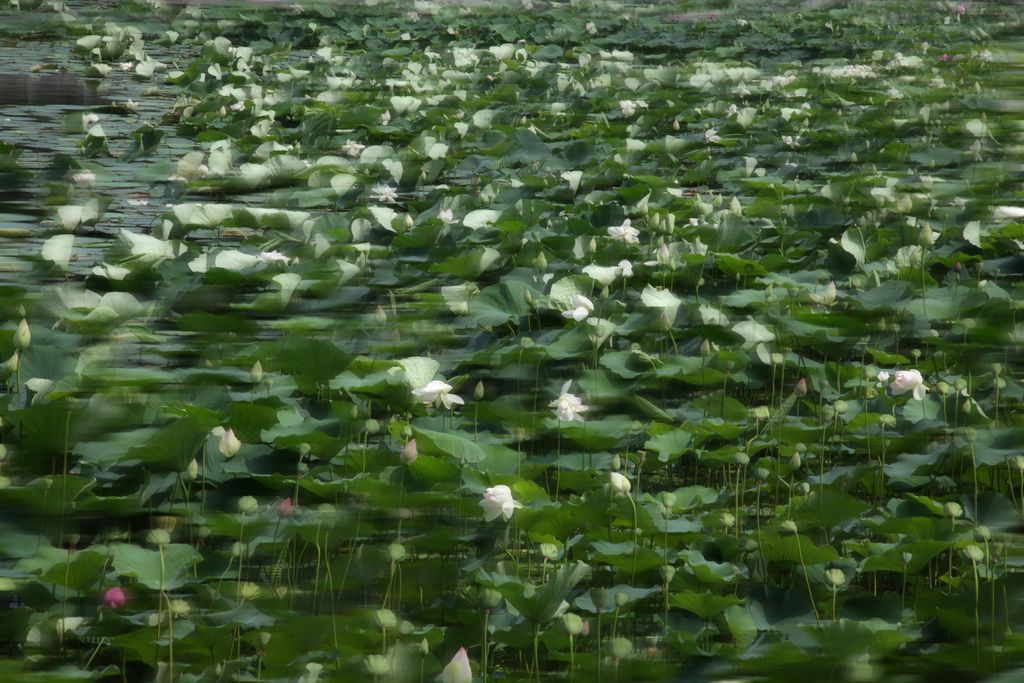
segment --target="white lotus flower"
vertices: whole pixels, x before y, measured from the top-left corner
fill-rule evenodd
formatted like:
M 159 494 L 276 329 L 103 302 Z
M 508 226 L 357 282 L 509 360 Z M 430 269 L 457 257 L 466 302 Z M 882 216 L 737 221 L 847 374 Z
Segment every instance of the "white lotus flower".
M 444 224 L 448 224 L 454 221 L 454 215 L 453 210 L 449 208 L 445 208 L 438 212 L 438 217 Z
M 588 298 L 574 292 L 570 298 L 570 302 L 571 310 L 562 311 L 562 317 L 571 318 L 578 322 L 585 320 L 594 309 L 594 304 Z
M 506 485 L 499 485 L 486 489 L 480 504 L 484 511 L 485 521 L 491 522 L 501 516 L 506 521 L 510 520 L 515 509 L 523 506 L 513 498 L 510 488 Z
M 596 26 L 593 22 L 588 22 L 585 26 L 585 30 L 592 36 L 597 34 L 598 30 Z
M 924 400 L 927 389 L 921 374 L 916 368 L 911 370 L 897 371 L 893 381 L 890 385 L 890 391 L 894 396 L 903 394 L 912 390 L 914 399 L 919 400 Z
M 358 157 L 365 148 L 365 145 L 350 139 L 345 142 L 341 149 L 348 157 Z
M 282 263 L 287 264 L 291 262 L 291 258 L 278 251 L 263 251 L 258 254 L 258 258 L 265 263 Z
M 378 184 L 371 191 L 374 199 L 379 202 L 386 203 L 395 203 L 398 198 L 397 192 L 395 188 L 389 185 L 383 184 Z
M 1024 218 L 1024 208 L 1013 206 L 996 206 L 993 210 L 994 217 L 998 219 L 1015 219 Z
M 717 134 L 717 130 L 714 128 L 708 128 L 704 133 L 704 137 L 706 142 L 713 143 L 721 142 L 722 138 Z
M 877 374 L 877 378 L 879 382 L 884 383 L 888 381 L 890 377 L 890 373 L 884 370 L 880 370 Z
M 614 493 L 620 493 L 625 495 L 629 494 L 631 487 L 631 483 L 625 476 L 618 472 L 610 472 L 610 481 L 611 487 Z
M 576 420 L 584 421 L 580 413 L 588 411 L 589 407 L 584 404 L 580 398 L 568 391 L 571 384 L 571 380 L 564 383 L 561 389 L 560 396 L 549 404 L 549 407 L 553 408 L 557 417 L 560 421 L 569 422 Z
M 77 172 L 72 175 L 72 180 L 78 185 L 84 187 L 90 187 L 96 184 L 96 176 L 94 172 L 90 170 L 83 170 Z
M 608 227 L 607 231 L 609 236 L 613 239 L 621 241 L 627 244 L 639 244 L 639 230 L 631 225 L 631 220 L 627 218 L 621 225 Z
M 623 116 L 627 118 L 630 118 L 634 116 L 636 112 L 636 104 L 631 100 L 620 100 L 618 103 Z
M 441 380 L 432 380 L 421 388 L 412 390 L 413 395 L 422 402 L 428 405 L 433 404 L 438 405 L 442 405 L 446 408 L 451 409 L 453 404 L 464 405 L 464 401 L 461 397 L 450 393 L 452 389 L 451 385 Z
M 814 302 L 825 306 L 831 306 L 836 301 L 837 289 L 834 281 L 830 281 L 821 294 L 812 293 L 810 297 Z
M 623 259 L 617 264 L 621 274 L 625 278 L 629 278 L 633 276 L 633 270 L 631 262 L 627 259 Z

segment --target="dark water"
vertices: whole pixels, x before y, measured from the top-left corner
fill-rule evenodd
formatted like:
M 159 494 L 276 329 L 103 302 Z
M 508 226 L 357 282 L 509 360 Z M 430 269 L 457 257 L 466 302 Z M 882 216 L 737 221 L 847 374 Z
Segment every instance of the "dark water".
M 98 84 L 71 74 L 57 73 L 0 73 L 0 108 L 12 105 L 70 105 L 89 106 L 108 103 L 106 99 L 98 94 Z

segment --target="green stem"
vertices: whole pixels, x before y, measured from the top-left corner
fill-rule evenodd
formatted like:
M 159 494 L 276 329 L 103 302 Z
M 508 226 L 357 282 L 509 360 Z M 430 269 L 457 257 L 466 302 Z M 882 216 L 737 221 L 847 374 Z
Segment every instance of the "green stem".
M 815 618 L 816 622 L 819 626 L 821 625 L 820 618 L 816 607 L 814 598 L 806 568 L 806 566 L 802 552 L 799 533 L 798 532 L 795 536 L 797 542 L 798 554 L 800 562 L 803 572 L 808 595 Z
M 633 521 L 631 533 L 633 544 L 633 551 L 631 571 L 631 585 L 634 581 L 637 563 L 638 545 L 637 537 L 638 523 L 638 512 L 636 504 L 632 497 L 627 494 L 627 498 L 630 502 L 633 512 Z
M 540 624 L 538 623 L 534 625 L 533 650 L 533 664 L 534 674 L 537 681 L 540 681 L 539 662 L 539 644 Z
M 484 615 L 482 635 L 482 659 L 481 672 L 483 680 L 483 683 L 487 683 L 488 677 L 488 625 L 490 609 L 484 610 Z

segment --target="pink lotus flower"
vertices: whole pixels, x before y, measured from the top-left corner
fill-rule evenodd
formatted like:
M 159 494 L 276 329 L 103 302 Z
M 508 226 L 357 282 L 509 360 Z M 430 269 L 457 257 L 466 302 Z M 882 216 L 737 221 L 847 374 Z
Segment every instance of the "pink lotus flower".
M 896 372 L 895 377 L 889 387 L 892 395 L 897 396 L 912 390 L 914 399 L 919 400 L 924 400 L 927 389 L 921 373 L 915 369 Z
M 118 609 L 124 606 L 127 602 L 127 597 L 123 589 L 119 585 L 106 590 L 102 595 L 102 605 L 109 609 Z

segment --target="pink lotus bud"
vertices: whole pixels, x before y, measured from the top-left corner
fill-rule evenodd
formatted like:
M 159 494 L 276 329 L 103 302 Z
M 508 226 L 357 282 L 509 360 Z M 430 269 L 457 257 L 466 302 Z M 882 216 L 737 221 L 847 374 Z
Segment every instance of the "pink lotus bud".
M 590 625 L 589 620 L 584 620 L 586 621 L 583 621 L 582 635 L 584 636 L 588 636 L 590 632 Z
M 801 378 L 795 385 L 793 390 L 796 395 L 801 396 L 805 396 L 807 393 L 807 383 L 805 378 Z
M 121 587 L 116 586 L 106 590 L 102 595 L 102 605 L 107 608 L 112 609 L 118 609 L 124 606 L 127 602 L 127 596 Z
M 410 465 L 418 458 L 418 451 L 417 444 L 415 439 L 410 439 L 401 452 L 400 457 L 401 462 L 406 465 Z
M 463 646 L 443 670 L 441 676 L 442 683 L 471 683 L 472 679 L 472 672 L 467 652 Z
M 218 447 L 221 454 L 228 458 L 232 457 L 238 452 L 242 445 L 240 441 L 236 436 L 233 429 L 227 429 L 222 435 L 219 442 Z
M 295 506 L 293 505 L 291 497 L 283 499 L 277 506 L 277 511 L 280 516 L 288 516 L 292 514 Z

